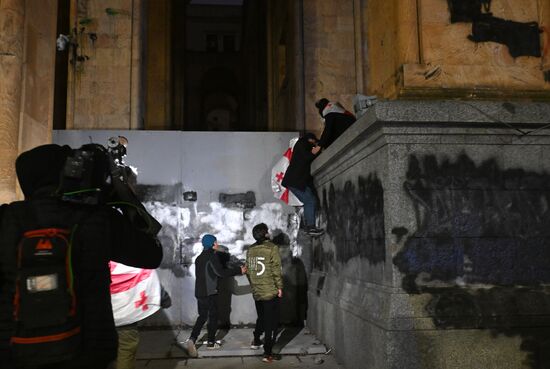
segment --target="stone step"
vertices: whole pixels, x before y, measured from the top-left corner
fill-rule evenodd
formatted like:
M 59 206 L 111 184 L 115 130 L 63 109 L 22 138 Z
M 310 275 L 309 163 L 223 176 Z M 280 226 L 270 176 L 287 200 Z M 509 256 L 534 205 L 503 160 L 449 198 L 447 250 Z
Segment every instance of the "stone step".
M 165 329 L 163 330 L 148 330 L 140 331 L 140 343 L 138 349 L 137 358 L 141 360 L 148 359 L 179 358 L 187 358 L 187 353 L 176 344 L 185 341 L 190 335 L 191 329 Z M 247 356 L 258 356 L 263 354 L 263 349 L 255 350 L 250 349 L 250 345 L 253 338 L 253 328 L 237 328 L 228 330 L 218 330 L 217 339 L 222 341 L 221 348 L 213 350 L 207 349 L 203 342 L 206 338 L 206 333 L 203 329 L 203 335 L 199 338 L 197 346 L 199 357 L 224 357 Z M 310 355 L 323 354 L 328 351 L 327 347 L 323 344 L 313 335 L 303 328 L 290 327 L 282 329 L 272 351 L 285 355 Z

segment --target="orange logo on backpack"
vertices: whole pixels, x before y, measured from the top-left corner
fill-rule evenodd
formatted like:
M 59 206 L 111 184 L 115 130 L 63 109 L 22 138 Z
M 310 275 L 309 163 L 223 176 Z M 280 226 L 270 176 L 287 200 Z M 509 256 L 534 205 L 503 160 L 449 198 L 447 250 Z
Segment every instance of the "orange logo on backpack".
M 53 246 L 50 240 L 48 239 L 40 239 L 40 241 L 38 241 L 36 248 L 36 250 L 52 250 Z

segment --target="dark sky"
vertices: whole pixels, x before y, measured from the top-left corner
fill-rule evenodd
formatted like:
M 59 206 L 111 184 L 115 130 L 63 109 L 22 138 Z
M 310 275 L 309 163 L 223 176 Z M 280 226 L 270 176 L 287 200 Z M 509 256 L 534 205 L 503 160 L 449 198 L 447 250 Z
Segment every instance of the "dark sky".
M 192 5 L 221 5 L 238 6 L 242 6 L 243 2 L 243 0 L 193 0 L 189 3 Z

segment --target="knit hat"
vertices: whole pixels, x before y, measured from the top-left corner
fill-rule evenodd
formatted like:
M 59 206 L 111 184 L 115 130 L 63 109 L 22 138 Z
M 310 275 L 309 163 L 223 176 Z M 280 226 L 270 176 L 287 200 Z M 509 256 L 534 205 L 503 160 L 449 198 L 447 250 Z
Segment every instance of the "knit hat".
M 28 198 L 38 189 L 48 186 L 55 186 L 59 185 L 62 170 L 66 160 L 71 152 L 71 148 L 67 145 L 63 146 L 52 144 L 47 144 L 36 147 L 19 155 L 15 163 L 16 171 L 19 182 L 24 195 Z
M 209 249 L 213 247 L 214 243 L 217 241 L 216 237 L 210 234 L 207 234 L 203 236 L 202 240 L 202 244 L 205 249 Z

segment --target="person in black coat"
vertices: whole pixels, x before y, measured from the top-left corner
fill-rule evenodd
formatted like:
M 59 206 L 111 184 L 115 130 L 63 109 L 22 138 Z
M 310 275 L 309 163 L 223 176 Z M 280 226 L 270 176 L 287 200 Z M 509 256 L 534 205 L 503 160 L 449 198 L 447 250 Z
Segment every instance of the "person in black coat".
M 16 358 L 9 340 L 20 323 L 14 319 L 15 307 L 13 303 L 17 276 L 17 247 L 25 232 L 43 228 L 72 229 L 71 250 L 72 271 L 77 314 L 80 318 L 80 350 L 76 356 L 47 366 L 35 362 L 33 368 L 80 369 L 104 369 L 117 357 L 117 339 L 110 298 L 110 272 L 108 262 L 112 260 L 136 267 L 152 269 L 160 265 L 162 258 L 162 249 L 156 238 L 135 228 L 123 214 L 107 205 L 86 205 L 62 201 L 56 193 L 60 180 L 60 174 L 71 151 L 70 147 L 50 144 L 37 147 L 20 155 L 16 161 L 16 173 L 26 200 L 12 203 L 4 208 L 0 226 L 0 361 L 4 369 L 28 367 L 27 360 L 41 360 L 42 354 L 49 355 L 54 352 L 50 348 L 38 349 L 37 357 Z M 36 316 L 53 313 L 38 310 Z
M 234 266 L 227 268 L 223 266 L 220 258 L 217 254 L 217 250 L 221 247 L 218 243 L 216 237 L 207 233 L 202 239 L 203 251 L 195 260 L 195 295 L 198 305 L 198 311 L 199 315 L 192 330 L 189 339 L 179 345 L 183 347 L 191 357 L 197 357 L 198 355 L 195 344 L 205 323 L 208 321 L 207 328 L 208 333 L 207 344 L 207 349 L 218 349 L 220 346 L 215 339 L 218 323 L 218 279 L 246 273 L 246 267 L 242 266 Z
M 314 134 L 307 133 L 298 140 L 294 146 L 292 156 L 284 177 L 282 181 L 282 185 L 287 188 L 303 203 L 304 211 L 305 228 L 307 233 L 313 235 L 321 234 L 324 230 L 315 227 L 315 215 L 317 204 L 317 197 L 314 190 L 313 179 L 311 175 L 311 164 L 321 149 L 316 144 L 317 140 Z
M 342 107 L 344 106 L 337 102 L 331 102 L 325 98 L 322 98 L 315 103 L 320 115 L 323 119 L 324 123 L 324 129 L 318 144 L 322 149 L 326 149 L 346 130 L 354 123 L 356 119 L 354 115 Z

